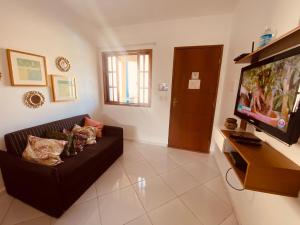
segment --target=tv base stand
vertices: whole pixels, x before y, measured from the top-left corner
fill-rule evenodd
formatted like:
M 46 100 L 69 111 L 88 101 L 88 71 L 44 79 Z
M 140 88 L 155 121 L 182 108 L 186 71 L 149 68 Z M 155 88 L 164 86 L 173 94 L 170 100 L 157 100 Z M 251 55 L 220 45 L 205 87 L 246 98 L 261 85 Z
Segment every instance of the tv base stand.
M 221 133 L 225 137 L 223 149 L 222 150 L 245 189 L 281 195 L 293 197 L 297 197 L 300 189 L 300 167 L 268 144 L 261 141 L 261 145 L 258 146 L 241 144 L 230 136 L 234 133 L 234 131 L 222 130 Z M 230 155 L 231 150 L 237 152 L 247 164 L 247 168 L 245 172 L 236 167 Z

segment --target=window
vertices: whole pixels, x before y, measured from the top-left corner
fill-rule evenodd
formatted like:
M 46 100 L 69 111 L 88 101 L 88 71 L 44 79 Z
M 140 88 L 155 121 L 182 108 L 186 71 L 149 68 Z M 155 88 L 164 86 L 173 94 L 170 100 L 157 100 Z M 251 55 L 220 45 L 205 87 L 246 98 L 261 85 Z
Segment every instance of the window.
M 139 106 L 150 106 L 151 90 L 151 74 L 152 50 L 146 50 L 123 51 L 119 52 L 102 52 L 103 64 L 104 89 L 105 103 L 108 104 L 128 105 Z

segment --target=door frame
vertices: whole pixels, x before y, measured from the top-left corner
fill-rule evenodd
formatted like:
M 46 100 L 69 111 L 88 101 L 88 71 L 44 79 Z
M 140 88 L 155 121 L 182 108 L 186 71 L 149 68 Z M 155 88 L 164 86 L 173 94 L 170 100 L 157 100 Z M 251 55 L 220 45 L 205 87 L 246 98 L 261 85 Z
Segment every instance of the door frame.
M 220 76 L 223 58 L 223 54 L 224 46 L 223 44 L 218 44 L 220 45 L 210 45 L 192 46 L 174 47 L 173 55 L 173 59 L 172 78 L 171 94 L 170 109 L 169 125 L 168 134 L 168 147 L 172 147 L 174 146 L 170 145 L 170 130 L 172 121 L 173 111 L 172 103 L 174 95 L 174 91 L 173 93 L 174 87 L 174 78 L 175 72 L 174 70 L 176 62 L 175 63 L 175 58 L 176 54 L 175 54 L 177 50 L 186 49 L 192 49 L 205 48 L 216 47 L 220 48 L 221 52 L 219 61 L 219 65 L 217 83 L 217 87 L 216 94 L 213 105 L 213 118 L 210 125 L 210 131 L 211 129 L 209 140 L 209 146 L 211 145 L 211 141 L 212 135 L 213 126 L 215 118 L 215 112 L 217 97 L 218 97 L 219 87 Z M 185 149 L 182 150 L 196 151 L 197 153 L 197 150 Z M 210 151 L 210 149 L 208 149 L 208 154 Z

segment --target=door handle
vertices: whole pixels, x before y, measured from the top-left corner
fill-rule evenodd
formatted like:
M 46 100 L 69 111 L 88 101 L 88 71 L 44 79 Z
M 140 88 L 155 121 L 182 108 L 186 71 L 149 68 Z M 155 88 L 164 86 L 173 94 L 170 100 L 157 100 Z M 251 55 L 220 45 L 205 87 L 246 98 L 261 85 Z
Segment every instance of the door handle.
M 178 103 L 178 100 L 175 98 L 173 98 L 172 104 L 174 108 Z

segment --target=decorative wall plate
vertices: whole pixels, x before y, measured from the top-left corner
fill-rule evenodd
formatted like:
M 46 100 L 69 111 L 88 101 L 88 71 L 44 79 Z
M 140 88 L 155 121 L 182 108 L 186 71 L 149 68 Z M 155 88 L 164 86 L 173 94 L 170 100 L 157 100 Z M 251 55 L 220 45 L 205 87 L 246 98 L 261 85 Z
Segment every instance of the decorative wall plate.
M 30 92 L 26 92 L 24 96 L 24 102 L 27 107 L 32 108 L 38 108 L 42 106 L 45 102 L 45 98 L 43 94 L 39 92 L 35 91 L 28 91 Z
M 57 57 L 56 61 L 56 65 L 59 70 L 63 72 L 67 72 L 69 71 L 71 66 L 69 61 L 67 61 L 69 60 L 63 57 Z

